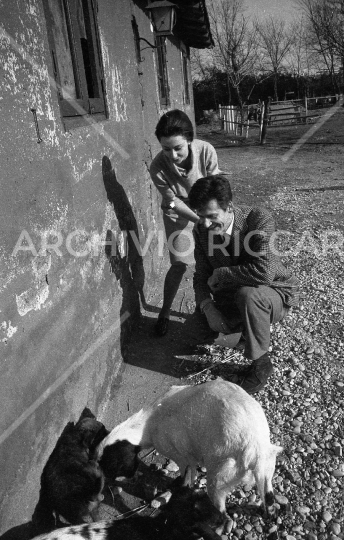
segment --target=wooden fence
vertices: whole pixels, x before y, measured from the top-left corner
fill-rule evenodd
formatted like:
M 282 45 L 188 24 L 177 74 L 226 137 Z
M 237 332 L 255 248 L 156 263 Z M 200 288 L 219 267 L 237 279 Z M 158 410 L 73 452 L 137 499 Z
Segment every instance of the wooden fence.
M 313 98 L 306 98 L 298 100 L 289 100 L 273 102 L 260 102 L 256 104 L 245 105 L 242 109 L 236 106 L 219 106 L 219 114 L 222 124 L 222 128 L 228 133 L 247 138 L 249 133 L 249 128 L 258 128 L 260 133 L 260 140 L 262 137 L 264 113 L 265 113 L 265 123 L 270 127 L 287 126 L 310 122 L 322 114 L 316 110 L 325 107 L 330 107 L 342 97 L 336 94 L 335 96 L 325 96 Z M 264 110 L 267 105 L 267 111 Z
M 244 135 L 245 131 L 245 137 L 249 136 L 248 135 L 248 129 L 249 125 L 248 116 L 248 108 L 246 105 L 241 111 L 240 107 L 229 105 L 231 106 L 225 106 L 219 105 L 219 116 L 221 120 L 223 129 L 227 132 L 237 135 Z

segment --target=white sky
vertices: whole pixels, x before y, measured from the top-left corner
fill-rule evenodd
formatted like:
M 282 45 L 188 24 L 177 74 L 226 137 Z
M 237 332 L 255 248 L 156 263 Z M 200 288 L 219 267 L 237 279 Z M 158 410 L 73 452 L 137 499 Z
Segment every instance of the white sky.
M 275 16 L 281 18 L 285 18 L 289 22 L 294 18 L 298 17 L 300 13 L 295 5 L 293 0 L 246 0 L 245 3 L 248 9 L 248 13 L 259 16 L 257 18 L 262 18 L 267 15 Z

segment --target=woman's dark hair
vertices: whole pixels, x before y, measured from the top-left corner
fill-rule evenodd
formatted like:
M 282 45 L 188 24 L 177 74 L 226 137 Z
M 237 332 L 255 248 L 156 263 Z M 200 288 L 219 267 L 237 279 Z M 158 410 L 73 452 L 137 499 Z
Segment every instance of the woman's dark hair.
M 200 210 L 206 206 L 211 200 L 216 200 L 222 209 L 226 210 L 232 200 L 232 193 L 230 184 L 226 176 L 222 174 L 213 175 L 198 179 L 192 187 L 188 195 L 190 207 L 196 210 Z
M 188 142 L 192 142 L 194 137 L 194 131 L 192 123 L 187 114 L 180 110 L 174 109 L 164 114 L 160 119 L 156 127 L 155 134 L 159 141 L 160 141 L 162 137 L 168 137 L 178 135 L 183 135 Z

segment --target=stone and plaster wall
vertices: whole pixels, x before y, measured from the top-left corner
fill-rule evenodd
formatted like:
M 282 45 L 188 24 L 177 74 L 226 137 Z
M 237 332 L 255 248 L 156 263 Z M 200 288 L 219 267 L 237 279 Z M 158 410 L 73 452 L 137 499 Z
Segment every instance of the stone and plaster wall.
M 131 21 L 134 13 L 142 37 L 153 41 L 153 34 L 144 8 L 146 1 L 98 0 L 98 20 L 105 76 L 109 118 L 105 121 L 66 131 L 63 125 L 53 80 L 53 70 L 42 0 L 0 0 L 0 115 L 1 119 L 0 150 L 1 191 L 0 202 L 1 239 L 0 246 L 0 448 L 1 470 L 0 495 L 0 533 L 29 520 L 38 498 L 41 471 L 67 421 L 76 420 L 86 404 L 101 418 L 110 399 L 113 385 L 120 372 L 124 351 L 142 302 L 147 300 L 166 269 L 169 256 L 158 257 L 158 231 L 162 230 L 160 212 L 160 198 L 149 177 L 148 166 L 159 149 L 153 130 L 163 111 L 159 104 L 154 53 L 152 49 L 144 50 L 141 64 L 136 59 Z M 193 105 L 184 105 L 181 59 L 178 40 L 167 40 L 167 54 L 172 108 L 183 108 L 193 119 Z M 144 257 L 139 254 L 131 237 L 125 242 L 127 230 L 134 231 L 142 246 L 151 233 L 152 240 Z M 36 109 L 42 142 L 38 143 L 32 110 Z M 99 244 L 99 240 L 112 240 L 112 256 L 104 245 Z

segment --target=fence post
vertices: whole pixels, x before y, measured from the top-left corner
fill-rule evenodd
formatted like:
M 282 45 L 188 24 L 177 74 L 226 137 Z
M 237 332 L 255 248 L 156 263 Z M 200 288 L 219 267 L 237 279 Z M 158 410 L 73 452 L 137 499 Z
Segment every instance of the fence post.
M 260 144 L 262 140 L 262 133 L 263 123 L 263 119 L 265 112 L 265 104 L 266 103 L 262 102 L 260 108 L 261 106 L 260 119 Z
M 262 124 L 261 135 L 260 144 L 265 144 L 266 142 L 267 127 L 268 121 L 269 107 L 270 103 L 270 99 L 269 99 L 264 102 L 264 113 L 262 110 Z
M 247 118 L 246 131 L 245 136 L 246 140 L 248 138 L 249 126 L 249 105 L 247 105 Z
M 308 104 L 307 95 L 305 95 L 305 123 L 307 123 L 308 108 Z
M 224 124 L 222 116 L 222 107 L 219 103 L 219 116 L 221 127 L 221 129 L 224 129 Z

